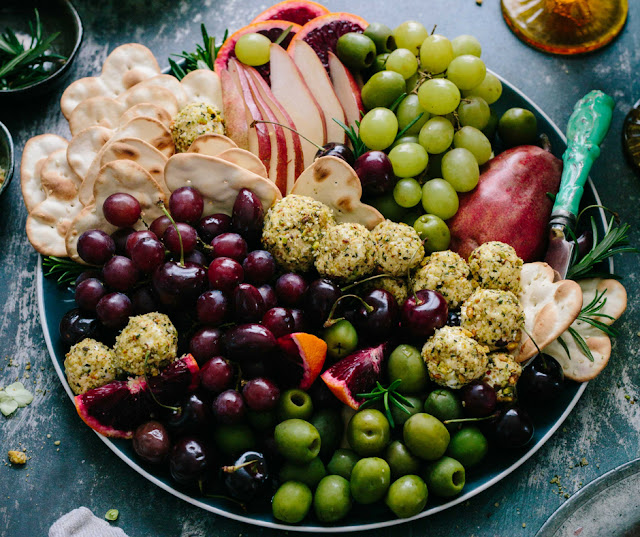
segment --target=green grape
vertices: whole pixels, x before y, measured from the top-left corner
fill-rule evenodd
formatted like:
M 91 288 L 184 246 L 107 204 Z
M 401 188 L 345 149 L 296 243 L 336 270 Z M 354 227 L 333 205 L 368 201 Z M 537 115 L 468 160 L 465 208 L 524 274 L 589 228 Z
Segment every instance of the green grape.
M 422 240 L 425 241 L 424 246 L 426 252 L 430 254 L 436 251 L 441 251 L 445 250 L 449 247 L 450 239 L 450 232 L 448 226 L 442 219 L 435 215 L 431 214 L 425 214 L 417 219 L 413 226 L 416 231 Z
M 418 143 L 405 143 L 396 146 L 390 151 L 388 156 L 392 164 L 394 173 L 397 177 L 402 178 L 413 177 L 421 174 L 426 169 L 428 162 L 428 154 L 424 147 Z
M 492 140 L 494 138 L 497 128 L 499 120 L 498 114 L 494 109 L 490 108 L 490 117 L 488 122 L 486 126 L 481 131 L 486 135 L 488 139 Z
M 463 126 L 471 126 L 481 130 L 485 128 L 489 121 L 491 113 L 489 106 L 481 97 L 477 97 L 470 97 L 461 102 L 457 110 L 459 122 Z
M 455 148 L 445 154 L 442 160 L 441 167 L 442 175 L 445 180 L 450 183 L 457 192 L 467 192 L 476 187 L 479 179 L 479 168 L 478 163 L 474 155 L 469 150 L 462 148 Z
M 271 42 L 269 38 L 259 33 L 249 33 L 240 37 L 236 43 L 234 48 L 235 54 L 239 61 L 250 66 L 259 66 L 269 62 L 270 56 L 270 48 Z
M 447 79 L 451 81 L 461 90 L 470 90 L 480 84 L 484 79 L 486 75 L 486 67 L 483 61 L 478 57 L 471 55 L 462 55 L 453 59 L 449 65 L 447 71 Z
M 421 129 L 419 135 L 419 143 L 425 148 L 428 153 L 435 154 L 441 153 L 445 151 L 450 147 L 454 137 L 454 127 L 448 119 L 440 116 L 436 116 L 428 120 L 426 124 Z
M 424 109 L 431 114 L 436 115 L 445 115 L 455 110 L 460 103 L 460 92 L 457 86 L 451 80 L 434 78 L 425 81 L 420 87 L 418 91 L 419 102 Z
M 406 93 L 410 93 L 418 88 L 418 84 L 420 77 L 418 71 L 417 73 L 410 77 L 406 80 Z
M 372 150 L 383 150 L 390 146 L 394 141 L 398 131 L 398 122 L 394 113 L 390 109 L 379 107 L 370 111 L 362 118 L 359 130 L 360 137 L 366 146 Z
M 397 222 L 401 221 L 404 217 L 406 213 L 406 209 L 397 204 L 392 193 L 386 194 L 366 201 L 375 208 L 387 219 Z
M 419 143 L 419 140 L 417 135 L 405 135 L 401 137 L 396 139 L 392 145 L 390 146 L 390 150 L 399 145 L 407 143 Z
M 502 85 L 500 81 L 493 73 L 487 72 L 483 81 L 477 86 L 470 90 L 463 91 L 463 95 L 466 97 L 470 97 L 475 96 L 480 97 L 485 100 L 488 104 L 492 104 L 498 100 L 502 93 Z
M 445 71 L 454 57 L 452 45 L 448 38 L 438 34 L 434 34 L 427 37 L 422 44 L 420 48 L 420 60 L 422 68 L 426 71 L 433 73 L 441 73 Z
M 370 79 L 366 82 L 361 91 L 361 96 L 364 106 L 369 110 L 378 107 L 382 107 L 389 108 L 406 90 L 406 84 L 404 78 L 398 73 L 391 71 L 383 70 L 372 75 Z
M 399 48 L 390 53 L 386 63 L 386 69 L 401 74 L 405 80 L 416 74 L 418 67 L 418 63 L 415 55 L 410 50 L 402 48 Z
M 424 40 L 429 34 L 425 27 L 421 23 L 414 21 L 407 21 L 397 26 L 393 33 L 397 47 L 409 49 L 413 54 L 417 56 L 420 46 Z
M 418 181 L 412 178 L 403 178 L 398 181 L 395 186 L 393 192 L 393 196 L 396 203 L 400 206 L 406 208 L 410 208 L 416 206 L 422 200 L 422 189 Z
M 476 159 L 479 165 L 486 163 L 491 158 L 492 150 L 491 144 L 488 138 L 479 130 L 474 127 L 466 126 L 455 133 L 453 141 L 454 147 L 459 148 L 464 148 L 470 151 Z
M 435 215 L 444 220 L 446 220 L 454 216 L 458 210 L 459 206 L 459 199 L 455 190 L 449 182 L 439 178 L 435 178 L 426 182 L 423 186 L 422 191 L 422 206 L 427 213 Z
M 482 49 L 479 40 L 471 35 L 460 35 L 452 40 L 453 53 L 455 57 L 463 55 L 472 55 L 480 58 Z
M 418 134 L 423 125 L 429 120 L 429 114 L 424 110 L 420 104 L 418 96 L 414 94 L 408 94 L 402 101 L 396 110 L 396 115 L 398 119 L 399 130 L 401 131 L 417 117 L 421 114 L 423 115 L 404 133 L 407 134 Z

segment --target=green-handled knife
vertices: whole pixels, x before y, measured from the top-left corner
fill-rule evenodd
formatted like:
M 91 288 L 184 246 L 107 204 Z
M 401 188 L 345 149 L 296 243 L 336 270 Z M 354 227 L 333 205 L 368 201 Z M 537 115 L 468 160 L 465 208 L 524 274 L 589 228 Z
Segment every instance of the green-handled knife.
M 600 153 L 600 145 L 608 132 L 615 103 L 611 97 L 599 90 L 593 90 L 576 103 L 567 125 L 567 148 L 562 157 L 564 164 L 559 191 L 556 196 L 549 224 L 550 228 L 549 243 L 545 261 L 560 274 L 561 279 L 566 276 L 572 256 L 574 241 L 567 237 L 567 229 L 572 230 L 576 223 L 576 216 L 587 178 L 593 164 Z

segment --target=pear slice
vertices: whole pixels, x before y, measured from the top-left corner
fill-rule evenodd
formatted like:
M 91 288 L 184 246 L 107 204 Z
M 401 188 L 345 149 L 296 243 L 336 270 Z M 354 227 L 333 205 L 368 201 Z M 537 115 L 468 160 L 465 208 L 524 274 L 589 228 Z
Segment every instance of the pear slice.
M 361 120 L 361 111 L 365 111 L 361 98 L 361 91 L 356 81 L 351 73 L 332 51 L 328 51 L 328 60 L 330 77 L 333 87 L 345 113 L 346 121 L 346 125 L 355 127 L 355 122 Z

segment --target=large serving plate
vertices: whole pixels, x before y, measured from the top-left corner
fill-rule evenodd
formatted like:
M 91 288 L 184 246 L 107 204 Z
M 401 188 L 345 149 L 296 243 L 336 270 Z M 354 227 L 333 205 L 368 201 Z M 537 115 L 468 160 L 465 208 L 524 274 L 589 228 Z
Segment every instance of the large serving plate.
M 187 490 L 175 486 L 167 472 L 143 464 L 136 458 L 130 441 L 114 440 L 98 435 L 111 450 L 132 468 L 153 483 L 180 498 L 205 510 L 250 524 L 284 530 L 328 533 L 333 532 L 371 530 L 395 525 L 429 516 L 455 506 L 478 494 L 506 477 L 536 453 L 561 425 L 577 403 L 585 389 L 586 384 L 567 382 L 565 389 L 552 406 L 539 415 L 532 415 L 536 431 L 532 442 L 524 449 L 513 451 L 493 450 L 480 467 L 467 472 L 467 482 L 462 494 L 450 501 L 437 502 L 430 499 L 427 510 L 410 519 L 398 519 L 388 510 L 356 506 L 342 526 L 322 526 L 311 520 L 301 525 L 291 526 L 278 523 L 272 516 L 267 501 L 261 511 L 248 513 L 223 500 L 198 497 Z M 43 278 L 41 258 L 37 267 L 38 298 L 42 325 L 47 346 L 54 366 L 69 396 L 74 399 L 65 377 L 63 367 L 65 347 L 59 336 L 58 325 L 64 313 L 75 306 L 72 292 L 57 286 L 54 280 Z M 566 147 L 566 140 L 562 132 L 540 108 L 521 92 L 502 78 L 503 93 L 501 98 L 494 106 L 499 114 L 512 107 L 523 107 L 532 110 L 537 118 L 540 132 L 546 133 L 550 140 L 553 153 L 560 157 Z M 600 204 L 598 193 L 590 180 L 585 190 L 583 205 Z M 602 226 L 605 214 L 600 212 L 598 225 Z M 77 427 L 86 427 L 78 417 Z

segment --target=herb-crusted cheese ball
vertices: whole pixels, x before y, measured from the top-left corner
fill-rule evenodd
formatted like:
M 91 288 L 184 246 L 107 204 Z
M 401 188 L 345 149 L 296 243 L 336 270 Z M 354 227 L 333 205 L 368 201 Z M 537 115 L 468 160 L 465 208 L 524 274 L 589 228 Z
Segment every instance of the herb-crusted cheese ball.
M 316 269 L 320 275 L 344 282 L 352 282 L 369 274 L 375 269 L 375 244 L 371 236 L 371 232 L 361 224 L 353 223 L 343 223 L 328 228 L 325 235 L 319 242 L 315 264 Z
M 102 343 L 90 338 L 86 338 L 72 346 L 66 356 L 64 363 L 66 377 L 71 388 L 75 394 L 81 394 L 91 389 L 102 386 L 116 379 L 117 374 L 115 352 Z
M 487 289 L 477 289 L 470 298 L 463 303 L 461 310 L 461 327 L 472 333 L 473 337 L 493 350 L 502 349 L 512 350 L 517 344 L 521 336 L 521 330 L 524 325 L 524 313 L 518 300 L 513 292 Z
M 372 236 L 376 246 L 376 263 L 382 272 L 397 277 L 405 277 L 409 271 L 419 265 L 424 256 L 424 248 L 421 240 L 414 228 L 406 224 L 393 222 L 389 220 L 385 220 L 377 225 L 372 231 Z
M 136 375 L 142 375 L 146 373 L 150 375 L 156 375 L 160 369 L 174 361 L 176 357 L 178 337 L 176 329 L 167 315 L 156 312 L 152 312 L 142 315 L 131 317 L 127 325 L 117 337 L 114 348 L 117 364 L 123 371 Z M 148 352 L 148 356 L 145 372 L 145 359 Z
M 274 257 L 277 263 L 287 270 L 297 272 L 306 272 L 312 268 L 317 254 L 320 243 L 329 227 L 334 226 L 335 222 L 331 209 L 324 204 L 309 197 L 290 194 L 275 203 L 268 211 L 264 220 L 262 240 L 265 247 Z
M 436 384 L 454 389 L 460 388 L 474 380 L 479 378 L 486 372 L 488 363 L 487 352 L 487 347 L 479 343 L 471 337 L 470 333 L 459 327 L 445 326 L 437 331 L 424 345 L 422 351 L 422 356 L 427 366 L 430 377 Z
M 498 241 L 493 241 L 482 244 L 471 253 L 469 260 L 469 265 L 473 279 L 480 288 L 510 291 L 517 295 L 521 292 L 520 278 L 523 262 L 512 246 Z
M 513 402 L 515 399 L 515 388 L 522 371 L 522 366 L 514 360 L 511 355 L 504 353 L 497 352 L 489 354 L 489 361 L 488 368 L 482 380 L 487 383 L 495 389 L 498 402 Z
M 469 268 L 467 264 L 457 253 L 447 250 L 432 253 L 426 260 L 426 264 L 417 271 L 414 278 L 414 291 L 426 289 L 437 291 L 442 294 L 451 309 L 457 309 L 473 292 L 473 285 L 469 278 Z
M 393 295 L 397 302 L 398 306 L 402 307 L 408 296 L 408 291 L 407 286 L 404 280 L 400 278 L 390 277 L 383 277 L 381 278 L 377 278 L 361 286 L 362 288 L 360 294 L 364 294 L 374 289 L 381 289 L 387 291 Z
M 171 131 L 173 140 L 175 145 L 176 152 L 186 152 L 195 139 L 204 134 L 225 134 L 225 128 L 220 110 L 208 104 L 200 102 L 196 102 L 187 105 L 178 112 L 174 119 Z

